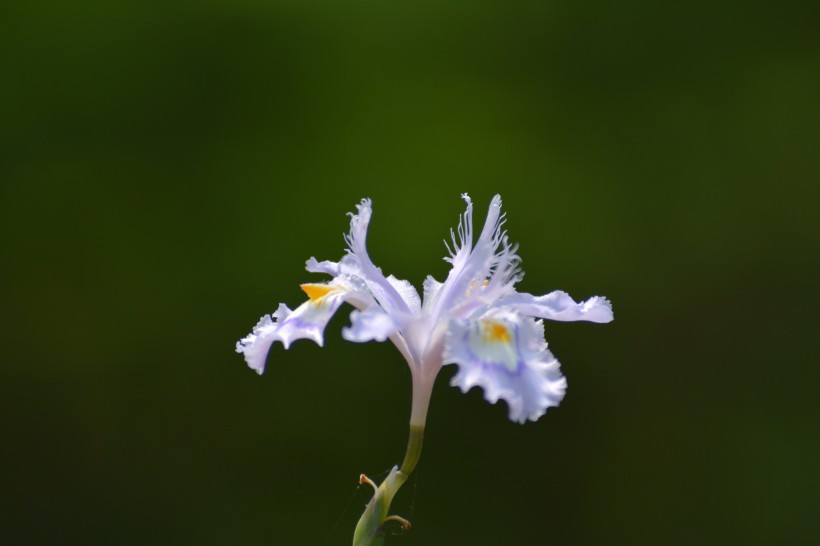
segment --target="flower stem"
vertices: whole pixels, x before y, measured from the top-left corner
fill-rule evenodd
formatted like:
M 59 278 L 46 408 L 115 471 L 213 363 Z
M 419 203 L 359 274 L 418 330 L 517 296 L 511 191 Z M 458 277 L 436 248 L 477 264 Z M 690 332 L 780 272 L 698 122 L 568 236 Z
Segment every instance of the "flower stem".
M 377 488 L 373 497 L 367 505 L 354 531 L 353 546 L 383 546 L 385 538 L 385 531 L 384 524 L 386 519 L 390 518 L 389 511 L 393 498 L 415 468 L 419 460 L 421 452 L 427 412 L 432 386 L 422 382 L 418 384 L 414 381 L 413 396 L 408 443 L 404 459 L 400 467 L 394 466 L 387 477 Z
M 416 466 L 420 457 L 423 441 L 423 437 L 425 426 L 411 423 L 410 427 L 408 443 L 406 453 L 404 459 L 400 468 L 400 472 L 408 476 L 412 473 Z

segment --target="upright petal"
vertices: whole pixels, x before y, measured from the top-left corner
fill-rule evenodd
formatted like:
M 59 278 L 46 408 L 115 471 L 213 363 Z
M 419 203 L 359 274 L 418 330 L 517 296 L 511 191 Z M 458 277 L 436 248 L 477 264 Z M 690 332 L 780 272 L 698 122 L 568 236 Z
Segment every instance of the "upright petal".
M 476 307 L 487 297 L 494 299 L 511 290 L 513 284 L 520 278 L 519 267 L 520 260 L 516 253 L 516 248 L 509 244 L 505 232 L 501 230 L 505 220 L 501 212 L 501 198 L 497 195 L 492 199 L 484 226 L 475 246 L 472 245 L 472 205 L 466 193 L 464 197 L 468 204 L 467 212 L 463 216 L 459 225 L 460 245 L 456 244 L 454 238 L 455 251 L 448 260 L 453 266 L 445 282 L 436 295 L 432 314 L 437 319 L 447 310 L 452 310 L 465 303 L 468 298 L 477 300 Z
M 366 282 L 369 290 L 384 310 L 391 314 L 408 314 L 412 311 L 394 286 L 372 262 L 369 257 L 366 246 L 367 231 L 372 214 L 371 200 L 363 199 L 357 207 L 358 214 L 351 214 L 351 226 L 350 233 L 344 237 L 348 245 L 350 254 L 340 264 L 342 272 L 346 268 Z
M 387 280 L 396 291 L 413 314 L 418 313 L 421 309 L 421 301 L 416 289 L 409 281 L 397 278 L 392 275 L 388 275 Z
M 559 363 L 548 349 L 544 338 L 542 322 L 520 315 L 510 310 L 494 310 L 474 320 L 453 320 L 448 333 L 444 354 L 444 364 L 458 364 L 459 371 L 450 382 L 465 392 L 476 386 L 482 387 L 487 401 L 495 404 L 500 398 L 507 402 L 510 420 L 522 423 L 529 419 L 535 421 L 551 406 L 557 406 L 565 394 L 566 381 L 561 373 Z
M 565 291 L 555 291 L 548 294 L 537 297 L 527 293 L 515 293 L 500 298 L 494 303 L 494 307 L 510 307 L 526 315 L 558 321 L 587 321 L 599 323 L 607 323 L 614 319 L 611 303 L 604 297 L 596 296 L 581 302 L 575 302 Z
M 423 283 L 423 309 L 427 311 L 431 310 L 443 284 L 430 275 L 428 275 Z
M 461 197 L 466 203 L 466 211 L 459 217 L 458 234 L 458 240 L 454 231 L 450 230 L 451 245 L 444 241 L 450 256 L 443 259 L 453 265 L 445 283 L 440 283 L 431 277 L 428 277 L 424 284 L 424 307 L 437 316 L 443 307 L 443 302 L 450 290 L 454 278 L 463 270 L 472 250 L 472 234 L 473 226 L 472 217 L 473 207 L 472 202 L 468 194 L 464 193 Z

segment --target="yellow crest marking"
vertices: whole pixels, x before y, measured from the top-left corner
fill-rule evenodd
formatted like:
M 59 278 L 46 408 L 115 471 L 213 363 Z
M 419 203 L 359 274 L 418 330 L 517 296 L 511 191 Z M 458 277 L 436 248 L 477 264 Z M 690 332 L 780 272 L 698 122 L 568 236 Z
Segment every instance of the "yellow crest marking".
M 490 320 L 485 320 L 483 323 L 483 336 L 485 340 L 498 343 L 509 343 L 511 340 L 511 335 L 509 329 L 502 323 Z
M 313 284 L 310 283 L 306 284 L 301 284 L 300 287 L 307 295 L 311 302 L 316 302 L 321 299 L 329 293 L 335 290 L 335 287 L 323 284 Z

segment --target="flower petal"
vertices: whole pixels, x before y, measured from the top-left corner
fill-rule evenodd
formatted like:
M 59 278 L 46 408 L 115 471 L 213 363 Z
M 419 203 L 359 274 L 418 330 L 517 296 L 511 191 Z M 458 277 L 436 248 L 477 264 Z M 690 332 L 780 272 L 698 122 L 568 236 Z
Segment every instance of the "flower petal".
M 348 341 L 359 342 L 365 342 L 373 340 L 383 342 L 398 329 L 393 319 L 378 306 L 373 306 L 365 311 L 354 310 L 351 314 L 351 326 L 342 329 L 342 337 Z
M 350 253 L 340 264 L 340 272 L 345 272 L 346 269 L 366 282 L 368 289 L 384 310 L 392 315 L 401 314 L 407 315 L 411 312 L 409 306 L 393 285 L 373 263 L 369 257 L 366 246 L 367 231 L 372 214 L 372 208 L 370 199 L 363 199 L 357 207 L 358 214 L 351 214 L 350 232 L 345 237 Z
M 439 290 L 444 285 L 429 274 L 423 282 L 423 308 L 426 310 L 430 310 L 437 297 Z
M 526 315 L 558 321 L 577 321 L 581 320 L 599 323 L 607 323 L 614 319 L 611 303 L 605 297 L 595 296 L 579 303 L 574 301 L 565 291 L 555 291 L 538 297 L 525 293 L 516 293 L 499 298 L 492 306 L 497 307 L 511 307 Z
M 248 366 L 260 374 L 263 372 L 267 355 L 272 344 L 277 339 L 275 335 L 277 327 L 277 323 L 272 320 L 271 315 L 264 315 L 253 329 L 249 335 L 237 342 L 236 347 L 236 352 L 243 353 Z M 280 308 L 284 307 L 289 312 L 285 306 L 281 303 Z
M 311 339 L 319 345 L 323 346 L 323 332 L 329 320 L 344 301 L 349 292 L 344 286 L 332 284 L 304 284 L 300 286 L 309 296 L 308 300 L 292 311 L 282 303 L 272 316 L 263 316 L 250 334 L 238 342 L 236 348 L 237 352 L 243 353 L 249 366 L 261 374 L 264 369 L 267 355 L 273 342 L 281 341 L 287 350 L 293 341 L 300 339 Z
M 522 423 L 529 419 L 535 421 L 550 407 L 558 405 L 565 394 L 566 381 L 561 373 L 559 363 L 547 348 L 543 332 L 543 322 L 519 315 L 511 310 L 500 310 L 496 309 L 475 320 L 452 320 L 444 352 L 444 364 L 457 364 L 459 370 L 450 383 L 465 392 L 476 386 L 483 388 L 486 400 L 494 404 L 500 399 L 507 401 L 510 420 Z
M 339 275 L 339 265 L 338 263 L 326 260 L 319 263 L 313 256 L 306 263 L 306 270 L 315 273 L 325 273 L 335 277 Z
M 460 245 L 452 235 L 454 248 L 450 258 L 445 258 L 453 266 L 441 289 L 437 291 L 432 308 L 432 314 L 437 320 L 447 309 L 458 315 L 465 316 L 461 311 L 466 308 L 474 308 L 513 290 L 512 286 L 522 277 L 519 269 L 520 259 L 516 253 L 516 247 L 509 244 L 505 232 L 501 230 L 505 220 L 501 212 L 501 198 L 497 195 L 492 199 L 484 226 L 480 235 L 473 247 L 472 240 L 472 203 L 466 193 L 463 197 L 467 203 L 467 209 L 461 219 L 459 227 Z
M 393 287 L 413 314 L 418 313 L 421 309 L 421 301 L 416 289 L 409 281 L 397 278 L 392 275 L 388 275 L 387 280 Z

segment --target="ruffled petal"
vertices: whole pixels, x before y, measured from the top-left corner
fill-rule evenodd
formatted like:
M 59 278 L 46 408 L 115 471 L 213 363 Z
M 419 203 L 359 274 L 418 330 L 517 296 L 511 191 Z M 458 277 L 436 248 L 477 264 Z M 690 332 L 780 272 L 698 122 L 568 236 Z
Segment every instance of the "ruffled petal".
M 282 303 L 272 316 L 263 316 L 251 333 L 237 343 L 236 351 L 244 354 L 248 366 L 261 374 L 264 369 L 266 357 L 274 341 L 281 341 L 287 350 L 293 341 L 300 339 L 311 339 L 319 345 L 323 346 L 323 332 L 329 320 L 350 293 L 348 289 L 338 284 L 304 284 L 300 286 L 310 298 L 292 311 Z
M 359 342 L 365 342 L 373 340 L 381 342 L 385 341 L 389 336 L 396 332 L 398 328 L 393 319 L 376 305 L 364 311 L 354 310 L 351 314 L 351 326 L 342 329 L 342 337 L 348 341 Z
M 458 364 L 458 371 L 450 383 L 465 392 L 478 385 L 484 390 L 485 399 L 492 403 L 502 399 L 508 404 L 510 420 L 523 423 L 527 420 L 535 421 L 546 412 L 548 407 L 557 406 L 565 395 L 566 381 L 561 372 L 559 363 L 548 349 L 544 336 L 542 322 L 518 314 L 511 310 L 494 310 L 475 320 L 454 320 L 451 324 L 444 351 L 444 364 Z
M 243 353 L 248 366 L 260 374 L 263 372 L 267 355 L 272 344 L 277 339 L 275 335 L 277 327 L 277 323 L 272 320 L 271 315 L 264 315 L 253 329 L 249 335 L 237 342 L 236 347 L 236 352 Z M 285 305 L 281 303 L 280 308 Z
M 304 284 L 300 287 L 308 294 L 309 299 L 298 307 L 290 314 L 279 319 L 279 327 L 277 333 L 286 349 L 294 341 L 298 339 L 311 339 L 319 345 L 323 346 L 323 332 L 330 319 L 344 301 L 347 291 L 341 287 L 328 284 Z
M 565 291 L 556 291 L 538 297 L 525 293 L 517 293 L 508 295 L 498 299 L 492 306 L 497 307 L 511 307 L 526 315 L 558 321 L 587 321 L 599 323 L 606 323 L 612 321 L 614 317 L 611 304 L 607 298 L 599 296 L 593 297 L 579 303 L 574 301 Z

